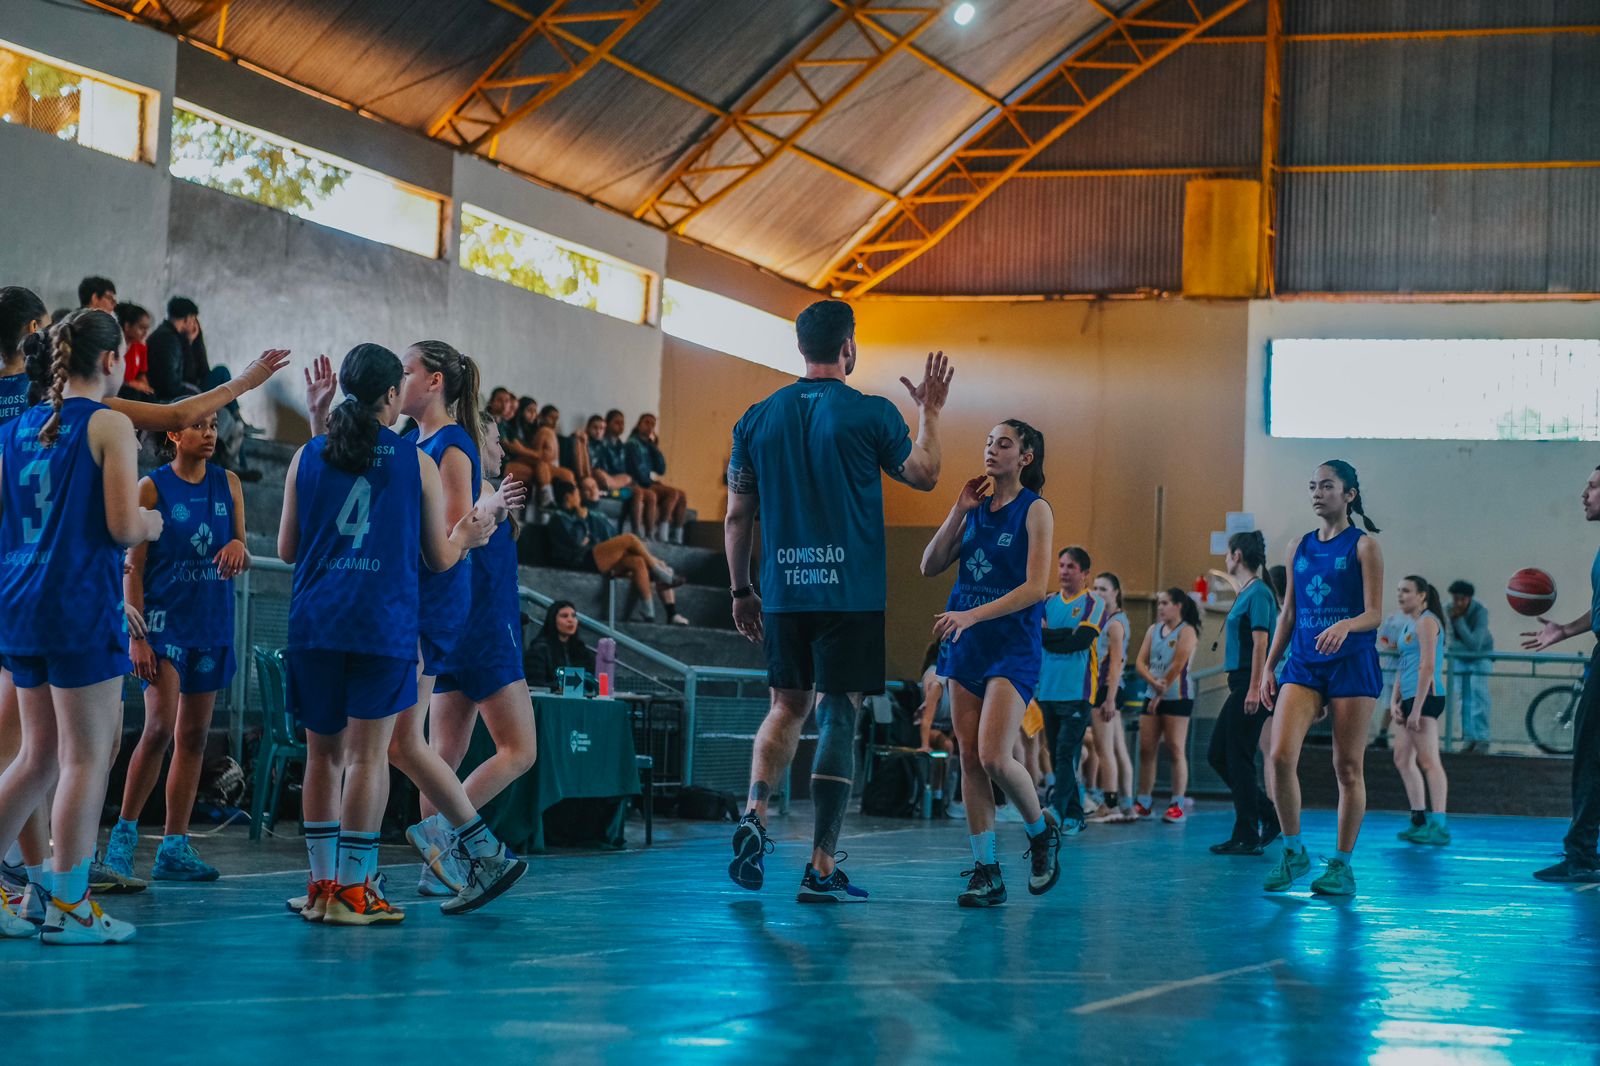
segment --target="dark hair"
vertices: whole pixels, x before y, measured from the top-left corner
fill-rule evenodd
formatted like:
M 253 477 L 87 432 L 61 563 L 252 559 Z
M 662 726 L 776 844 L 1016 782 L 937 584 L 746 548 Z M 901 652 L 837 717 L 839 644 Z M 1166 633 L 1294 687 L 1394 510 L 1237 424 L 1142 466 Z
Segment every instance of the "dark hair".
M 639 436 L 641 433 L 643 420 L 647 418 L 655 418 L 654 414 L 647 412 L 639 414 L 634 427 L 629 436 Z
M 1461 595 L 1470 598 L 1475 597 L 1475 586 L 1471 583 L 1462 579 L 1457 579 L 1450 584 L 1447 590 L 1452 596 L 1457 595 Z
M 49 388 L 52 348 L 47 328 L 30 333 L 23 339 L 21 347 L 24 358 L 24 370 L 29 381 L 27 400 L 29 407 L 42 403 Z
M 1058 560 L 1063 557 L 1070 556 L 1082 571 L 1087 572 L 1092 565 L 1091 557 L 1083 547 L 1074 545 L 1069 545 L 1058 552 Z
M 597 421 L 604 424 L 606 420 L 604 415 L 597 413 L 589 415 L 584 424 L 585 428 Z
M 826 299 L 813 303 L 802 311 L 795 324 L 798 347 L 807 362 L 826 365 L 839 363 L 842 346 L 854 333 L 855 323 L 853 310 L 849 304 L 836 299 Z
M 1421 576 L 1412 574 L 1406 576 L 1403 580 L 1410 582 L 1422 593 L 1425 601 L 1425 610 L 1432 613 L 1442 622 L 1444 616 L 1441 602 L 1437 589 Z
M 92 300 L 107 294 L 115 294 L 116 286 L 110 279 L 98 276 L 90 276 L 85 278 L 79 283 L 77 290 L 80 308 L 88 306 Z
M 122 334 L 113 316 L 101 310 L 84 308 L 73 312 L 50 330 L 50 380 L 47 399 L 54 411 L 38 432 L 38 442 L 45 447 L 54 446 L 59 434 L 60 413 L 64 400 L 64 390 L 70 377 L 88 378 L 98 371 L 98 360 L 105 351 L 117 351 L 122 341 Z
M 44 320 L 47 310 L 41 299 L 29 289 L 17 286 L 0 287 L 0 361 L 10 360 L 22 352 L 22 345 L 30 323 Z
M 1237 532 L 1230 536 L 1227 542 L 1228 551 L 1240 553 L 1241 560 L 1248 569 L 1259 574 L 1266 561 L 1266 543 L 1264 535 L 1258 530 Z
M 166 316 L 168 320 L 175 321 L 194 316 L 199 314 L 199 308 L 193 300 L 182 296 L 174 296 L 168 301 L 166 309 Z
M 564 510 L 563 505 L 569 495 L 578 493 L 578 488 L 574 482 L 564 479 L 555 479 L 550 484 L 553 498 L 558 507 Z
M 607 411 L 604 417 L 608 423 L 614 418 L 624 417 L 624 413 L 622 410 L 613 408 Z
M 124 328 L 137 323 L 139 320 L 150 317 L 148 311 L 141 306 L 131 302 L 119 302 L 115 308 L 115 316 L 119 325 Z
M 1121 581 L 1118 575 L 1109 571 L 1105 571 L 1096 575 L 1096 579 L 1105 578 L 1112 586 L 1116 595 L 1116 608 L 1120 610 L 1124 609 L 1123 593 Z
M 1044 463 L 1045 453 L 1044 434 L 1027 423 L 1018 419 L 1007 419 L 1002 424 L 1008 426 L 1018 434 L 1020 450 L 1033 453 L 1033 460 L 1020 470 L 1019 480 L 1023 487 L 1037 493 L 1041 491 L 1045 483 Z
M 140 435 L 152 448 L 158 459 L 164 463 L 171 463 L 177 456 L 177 445 L 170 432 L 145 431 Z M 215 413 L 209 414 L 182 429 L 194 428 L 207 420 L 216 417 Z
M 925 674 L 928 670 L 934 666 L 937 661 L 941 644 L 940 640 L 930 641 L 925 651 L 922 667 L 922 673 Z
M 514 417 L 514 421 L 521 421 L 523 415 L 529 407 L 537 409 L 538 403 L 534 397 L 530 396 L 522 396 L 517 399 L 517 405 Z
M 1182 622 L 1191 626 L 1198 634 L 1202 627 L 1200 612 L 1194 598 L 1180 588 L 1175 586 L 1163 590 L 1169 599 L 1179 608 Z
M 1277 598 L 1281 602 L 1286 595 L 1287 585 L 1287 568 L 1281 564 L 1276 564 L 1268 568 L 1266 576 Z
M 1380 533 L 1379 529 L 1365 512 L 1357 472 L 1350 463 L 1339 459 L 1332 459 L 1320 464 L 1331 469 L 1347 490 L 1353 492 L 1354 496 L 1348 507 L 1347 516 L 1353 523 L 1355 515 L 1359 515 L 1366 530 L 1371 533 Z
M 560 638 L 556 631 L 556 619 L 561 610 L 568 608 L 573 609 L 576 615 L 576 608 L 573 602 L 566 600 L 556 600 L 548 607 L 540 631 L 540 636 L 552 642 L 559 642 Z M 580 634 L 575 632 L 569 640 L 575 640 L 582 644 Z
M 512 390 L 503 386 L 497 386 L 492 389 L 488 398 L 488 403 L 492 404 L 495 399 L 502 393 L 512 396 Z
M 479 413 L 479 369 L 474 361 L 445 342 L 437 340 L 417 341 L 411 346 L 419 355 L 424 366 L 430 373 L 437 372 L 443 376 L 443 393 L 446 411 L 466 432 L 475 448 L 481 449 L 483 442 L 483 425 Z
M 392 388 L 398 388 L 403 377 L 401 361 L 392 351 L 375 343 L 361 343 L 349 351 L 340 365 L 339 381 L 346 398 L 333 408 L 329 416 L 324 459 L 330 466 L 357 475 L 368 468 L 379 434 L 376 410 Z
M 546 404 L 539 408 L 538 414 L 540 419 L 552 413 L 559 413 L 559 409 L 556 405 L 550 404 Z

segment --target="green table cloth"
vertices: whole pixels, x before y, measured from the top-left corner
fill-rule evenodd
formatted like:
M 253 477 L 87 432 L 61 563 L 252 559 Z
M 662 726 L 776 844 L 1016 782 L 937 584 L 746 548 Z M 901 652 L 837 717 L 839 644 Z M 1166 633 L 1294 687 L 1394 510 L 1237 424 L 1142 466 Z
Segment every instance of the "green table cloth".
M 625 704 L 611 699 L 586 699 L 535 694 L 533 698 L 537 733 L 537 756 L 534 766 L 491 801 L 480 812 L 495 834 L 518 854 L 545 851 L 547 835 L 554 843 L 622 847 L 629 802 L 640 790 L 629 711 Z M 459 772 L 463 779 L 495 751 L 491 737 L 480 719 Z

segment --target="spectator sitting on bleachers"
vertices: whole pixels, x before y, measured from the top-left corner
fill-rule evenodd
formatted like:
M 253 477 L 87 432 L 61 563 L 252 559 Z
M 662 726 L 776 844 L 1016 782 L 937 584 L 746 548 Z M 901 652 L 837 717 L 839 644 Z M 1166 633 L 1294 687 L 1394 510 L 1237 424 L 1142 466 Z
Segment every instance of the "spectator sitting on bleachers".
M 590 429 L 589 451 L 592 470 L 597 478 L 603 472 L 606 476 L 606 485 L 613 490 L 627 489 L 628 510 L 627 515 L 634 532 L 644 536 L 650 535 L 655 527 L 657 515 L 657 502 L 654 493 L 639 491 L 628 469 L 626 442 L 623 437 L 625 426 L 625 417 L 622 411 L 613 408 L 604 416 L 602 433 L 598 436 Z
M 619 534 L 605 516 L 584 506 L 577 486 L 568 480 L 555 482 L 553 489 L 557 508 L 547 525 L 551 556 L 556 566 L 566 569 L 598 573 L 630 580 L 642 622 L 656 622 L 653 594 L 659 588 L 668 623 L 688 625 L 688 621 L 677 612 L 674 590 L 685 583 L 669 566 L 653 556 L 643 542 L 633 534 Z
M 641 415 L 627 443 L 627 469 L 642 494 L 655 495 L 659 520 L 655 525 L 654 538 L 663 542 L 683 543 L 687 506 L 685 493 L 659 480 L 666 470 L 666 461 L 659 447 L 656 415 L 648 413 Z
M 148 311 L 139 305 L 129 302 L 123 302 L 116 305 L 115 315 L 122 330 L 126 345 L 125 360 L 125 380 L 118 393 L 125 398 L 148 401 L 153 391 L 148 380 L 148 353 L 145 341 L 150 331 L 151 317 Z
M 525 651 L 524 664 L 525 677 L 529 685 L 554 690 L 556 686 L 556 669 L 564 667 L 578 667 L 594 673 L 595 667 L 595 654 L 585 643 L 579 633 L 578 613 L 571 601 L 557 601 L 548 608 L 541 630 Z
M 489 412 L 497 423 L 502 424 L 507 423 L 514 417 L 516 406 L 515 395 L 508 389 L 502 386 L 497 386 L 491 392 L 486 405 Z
M 577 484 L 578 472 L 561 463 L 560 444 L 556 428 L 559 422 L 559 411 L 552 405 L 548 405 L 538 412 L 537 422 L 532 428 L 529 444 L 534 463 L 533 473 L 534 483 L 539 486 L 541 506 L 554 506 L 551 485 L 558 480 Z M 527 429 L 523 413 L 519 412 L 519 429 Z
M 116 286 L 110 279 L 97 276 L 90 276 L 83 279 L 78 285 L 79 306 L 104 311 L 115 315 L 118 303 Z
M 591 476 L 591 463 L 588 451 L 586 434 L 580 431 L 566 436 L 560 434 L 560 411 L 553 405 L 546 405 L 540 412 L 541 427 L 548 428 L 555 440 L 559 465 L 575 475 L 580 484 Z
M 519 399 L 511 398 L 504 406 L 510 413 L 498 422 L 502 444 L 507 456 L 505 475 L 526 484 L 536 484 L 535 476 L 540 464 L 539 456 L 533 449 L 533 439 L 538 427 L 537 417 L 538 405 L 534 397 L 524 396 Z

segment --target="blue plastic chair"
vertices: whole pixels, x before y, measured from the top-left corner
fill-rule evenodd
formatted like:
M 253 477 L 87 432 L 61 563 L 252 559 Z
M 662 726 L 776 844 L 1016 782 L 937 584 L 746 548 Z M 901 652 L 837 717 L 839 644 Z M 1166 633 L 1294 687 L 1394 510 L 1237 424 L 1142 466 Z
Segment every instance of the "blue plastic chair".
M 253 652 L 261 701 L 263 726 L 260 747 L 257 755 L 255 783 L 252 798 L 250 839 L 259 841 L 264 826 L 270 826 L 275 817 L 288 767 L 297 763 L 303 766 L 308 758 L 307 747 L 287 711 L 286 700 L 287 679 L 282 650 L 255 646 Z

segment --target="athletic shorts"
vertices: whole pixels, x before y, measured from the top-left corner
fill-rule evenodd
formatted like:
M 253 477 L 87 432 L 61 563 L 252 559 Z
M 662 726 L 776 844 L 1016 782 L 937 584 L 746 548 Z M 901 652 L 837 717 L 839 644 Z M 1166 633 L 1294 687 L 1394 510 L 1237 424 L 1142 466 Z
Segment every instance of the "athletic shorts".
M 15 688 L 30 689 L 46 685 L 64 689 L 82 688 L 131 673 L 131 662 L 125 652 L 119 649 L 56 655 L 0 655 L 0 665 L 12 673 Z
M 227 645 L 204 648 L 185 648 L 172 645 L 155 645 L 154 649 L 158 663 L 164 660 L 171 663 L 179 677 L 179 693 L 184 694 L 199 694 L 217 692 L 228 688 L 235 676 L 236 664 L 233 648 Z M 147 689 L 151 683 L 141 680 L 141 687 Z
M 1045 727 L 1043 713 L 1036 701 L 1030 701 L 1025 712 L 1021 727 L 1025 735 L 1031 738 L 1037 736 Z
M 1148 700 L 1142 714 L 1147 716 L 1185 718 L 1191 718 L 1195 701 L 1191 699 L 1172 700 L 1162 699 L 1152 710 Z
M 461 637 L 460 630 L 445 630 L 432 633 L 422 632 L 419 637 L 422 666 L 421 673 L 426 676 L 437 676 L 443 671 L 445 664 Z
M 288 710 L 308 731 L 323 735 L 336 735 L 345 729 L 349 719 L 375 720 L 391 717 L 413 707 L 417 701 L 417 665 L 415 660 L 320 649 L 290 649 L 285 652 L 288 678 L 287 693 Z
M 511 683 L 517 682 L 528 683 L 522 672 L 522 651 L 514 637 L 508 640 L 503 637 L 484 648 L 480 648 L 472 663 L 462 663 L 462 648 L 458 648 L 449 669 L 441 673 L 434 685 L 434 691 L 458 691 L 473 703 L 481 703 Z
M 1425 699 L 1421 713 L 1424 718 L 1439 719 L 1445 710 L 1445 698 L 1437 693 L 1432 693 Z M 1414 697 L 1402 700 L 1400 705 L 1403 717 L 1409 717 L 1415 701 Z
M 1102 682 L 1097 685 L 1092 705 L 1096 708 L 1103 706 L 1109 693 L 1108 686 Z
M 764 648 L 767 657 L 769 685 L 775 689 L 812 690 L 831 695 L 874 694 L 885 692 L 885 617 L 883 612 L 767 612 L 763 614 Z
M 1021 697 L 1025 705 L 1032 704 L 1036 683 L 1023 681 L 1001 674 L 994 674 L 980 679 L 966 679 L 954 677 L 950 679 L 980 699 L 984 698 L 989 680 L 997 678 L 1004 679 L 1010 683 Z
M 1293 658 L 1287 660 L 1279 680 L 1280 686 L 1292 684 L 1316 690 L 1324 701 L 1343 698 L 1377 698 L 1383 687 L 1381 671 L 1376 650 L 1367 650 L 1328 661 L 1305 663 Z

